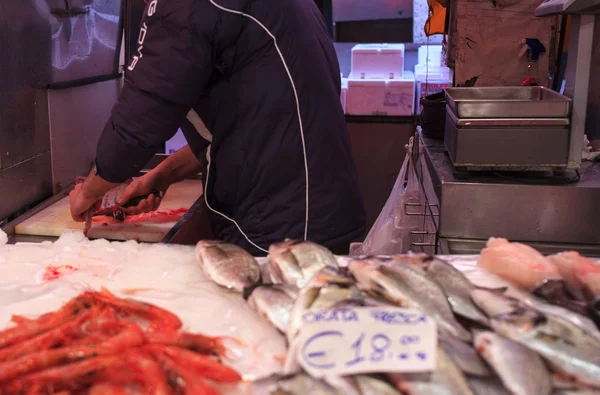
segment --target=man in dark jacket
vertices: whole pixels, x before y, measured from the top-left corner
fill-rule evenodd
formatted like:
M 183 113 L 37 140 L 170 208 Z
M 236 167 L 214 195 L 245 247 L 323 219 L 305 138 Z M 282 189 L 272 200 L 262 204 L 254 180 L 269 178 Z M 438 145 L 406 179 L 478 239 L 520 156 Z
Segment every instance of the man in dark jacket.
M 255 254 L 264 254 L 270 244 L 288 237 L 318 242 L 338 252 L 347 252 L 350 242 L 360 238 L 365 230 L 365 214 L 340 101 L 340 71 L 335 51 L 320 12 L 312 0 L 153 0 L 148 2 L 142 22 L 137 51 L 129 66 L 121 96 L 99 141 L 95 168 L 83 184 L 78 185 L 71 195 L 71 212 L 77 221 L 111 187 L 136 174 L 181 125 L 190 146 L 176 153 L 152 172 L 135 180 L 126 193 L 127 198 L 145 194 L 156 188 L 162 188 L 199 170 L 201 161 L 208 158 L 205 173 L 205 197 L 215 237 L 241 246 Z M 159 200 L 151 197 L 138 207 L 143 210 L 155 210 Z

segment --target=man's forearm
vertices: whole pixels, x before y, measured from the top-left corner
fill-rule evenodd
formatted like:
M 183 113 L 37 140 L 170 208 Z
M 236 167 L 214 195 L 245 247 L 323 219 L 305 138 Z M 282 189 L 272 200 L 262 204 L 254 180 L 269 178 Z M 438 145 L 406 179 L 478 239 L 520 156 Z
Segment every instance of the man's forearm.
M 160 174 L 160 179 L 161 189 L 165 189 L 172 184 L 194 175 L 201 171 L 201 164 L 189 146 L 187 146 L 172 154 L 165 160 L 161 163 L 153 170 Z

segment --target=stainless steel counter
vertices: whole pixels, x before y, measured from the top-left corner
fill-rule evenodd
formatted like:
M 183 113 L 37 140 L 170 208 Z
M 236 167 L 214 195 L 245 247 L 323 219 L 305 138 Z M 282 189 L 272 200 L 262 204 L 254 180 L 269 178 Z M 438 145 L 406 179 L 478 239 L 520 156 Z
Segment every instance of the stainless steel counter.
M 502 237 L 532 245 L 544 252 L 568 249 L 574 249 L 589 255 L 600 256 L 600 163 L 585 162 L 579 170 L 580 181 L 569 183 L 558 183 L 555 179 L 535 177 L 514 173 L 476 173 L 465 179 L 457 179 L 443 141 L 426 138 L 419 133 L 421 143 L 425 148 L 427 169 L 432 177 L 436 196 L 427 196 L 431 204 L 439 204 L 439 228 L 438 235 L 443 253 L 477 253 L 489 237 Z

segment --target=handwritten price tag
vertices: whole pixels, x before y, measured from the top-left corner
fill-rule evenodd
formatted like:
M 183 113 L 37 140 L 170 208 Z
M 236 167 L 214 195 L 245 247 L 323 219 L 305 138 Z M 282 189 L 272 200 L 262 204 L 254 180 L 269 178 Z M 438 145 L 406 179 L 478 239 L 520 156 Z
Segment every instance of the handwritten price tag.
M 299 344 L 297 355 L 298 361 L 306 372 L 317 378 L 333 375 L 346 375 L 377 372 L 420 372 L 433 370 L 436 362 L 437 334 L 435 322 L 418 311 L 398 308 L 382 308 L 358 307 L 332 310 L 311 310 L 304 314 L 302 327 L 298 338 Z

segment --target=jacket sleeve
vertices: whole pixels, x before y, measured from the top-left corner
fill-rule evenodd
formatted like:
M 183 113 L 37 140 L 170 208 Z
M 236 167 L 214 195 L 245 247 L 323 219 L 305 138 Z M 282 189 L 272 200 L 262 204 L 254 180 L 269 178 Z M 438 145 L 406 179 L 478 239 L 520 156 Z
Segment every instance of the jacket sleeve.
M 97 146 L 96 165 L 100 176 L 110 182 L 122 182 L 138 173 L 167 140 L 171 138 L 185 119 L 188 112 L 197 102 L 214 68 L 213 34 L 217 16 L 216 11 L 207 6 L 208 2 L 193 0 L 153 0 L 148 3 L 141 25 L 138 47 L 127 70 L 125 82 L 118 101 L 104 129 Z

